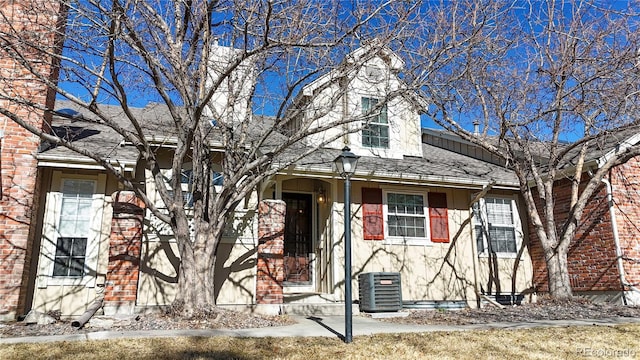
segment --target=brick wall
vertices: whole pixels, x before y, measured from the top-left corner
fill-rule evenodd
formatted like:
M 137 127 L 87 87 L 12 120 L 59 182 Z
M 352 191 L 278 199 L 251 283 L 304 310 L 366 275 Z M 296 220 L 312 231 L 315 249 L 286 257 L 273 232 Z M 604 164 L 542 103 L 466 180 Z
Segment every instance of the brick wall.
M 143 229 L 144 205 L 142 201 L 136 197 L 132 191 L 120 191 L 113 194 L 113 214 L 109 239 L 109 256 L 104 303 L 105 314 L 111 314 L 120 313 L 129 314 L 133 312 L 135 306 L 139 276 L 140 259 Z
M 604 183 L 592 197 L 584 212 L 583 218 L 579 226 L 575 237 L 570 244 L 568 255 L 568 265 L 571 284 L 574 291 L 597 291 L 620 290 L 620 285 L 616 263 L 615 247 L 606 197 L 606 190 Z M 547 272 L 541 245 L 533 227 L 529 222 L 530 250 L 534 268 L 534 287 L 539 291 L 548 292 Z M 559 226 L 566 219 L 570 203 L 571 182 L 567 180 L 556 181 L 555 190 L 555 215 Z M 538 200 L 538 209 L 542 205 Z
M 284 251 L 284 235 L 286 204 L 280 200 L 265 200 L 260 202 L 258 215 L 259 237 L 257 269 L 256 300 L 258 304 L 283 304 L 283 297 L 284 263 L 283 253 Z
M 38 138 L 20 127 L 7 117 L 0 115 L 0 130 L 2 137 L 0 155 L 1 166 L 0 235 L 0 320 L 10 320 L 25 311 L 26 288 L 28 282 L 34 232 L 33 230 L 38 188 L 37 162 L 34 156 L 40 142 Z M 55 82 L 58 76 L 54 60 L 41 52 L 28 47 L 27 43 L 31 41 L 54 52 L 59 48 L 60 33 L 61 5 L 56 1 L 44 0 L 5 1 L 0 7 L 0 39 L 0 49 L 8 43 L 19 48 L 34 69 Z M 19 97 L 38 104 L 52 106 L 55 94 L 33 76 L 31 72 L 17 62 L 4 50 L 0 50 L 0 93 L 9 97 Z M 0 108 L 7 110 L 41 129 L 46 129 L 48 121 L 44 112 L 17 105 L 6 100 L 0 99 Z M 19 34 L 20 38 L 11 36 Z
M 626 281 L 636 287 L 640 286 L 640 158 L 635 158 L 616 168 L 611 173 L 614 201 L 616 212 L 616 218 Z

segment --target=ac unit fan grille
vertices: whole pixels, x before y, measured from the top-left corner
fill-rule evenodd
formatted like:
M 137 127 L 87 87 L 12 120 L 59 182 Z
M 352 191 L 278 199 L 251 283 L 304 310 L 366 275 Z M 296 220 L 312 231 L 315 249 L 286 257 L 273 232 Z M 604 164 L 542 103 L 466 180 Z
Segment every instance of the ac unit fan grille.
M 402 309 L 402 301 L 401 278 L 399 273 L 378 273 L 364 273 L 359 275 L 358 279 L 359 283 L 360 305 L 360 310 L 364 312 L 377 312 L 398 311 Z

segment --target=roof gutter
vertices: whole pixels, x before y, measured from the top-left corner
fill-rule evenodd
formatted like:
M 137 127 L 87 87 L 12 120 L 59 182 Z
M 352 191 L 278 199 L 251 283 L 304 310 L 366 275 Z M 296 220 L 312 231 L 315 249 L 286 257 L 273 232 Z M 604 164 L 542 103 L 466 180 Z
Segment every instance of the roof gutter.
M 467 179 L 455 177 L 424 175 L 375 171 L 376 172 L 356 171 L 356 173 L 350 178 L 355 181 L 365 181 L 374 178 L 379 182 L 400 184 L 407 185 L 420 185 L 443 186 L 452 188 L 475 189 L 482 188 L 492 183 L 494 189 L 514 190 L 519 190 L 519 184 L 515 183 L 507 183 L 493 184 L 493 180 L 481 180 Z M 326 178 L 341 178 L 338 174 L 325 168 L 310 166 L 306 167 L 294 166 L 277 173 L 281 175 L 289 175 L 303 177 Z
M 97 170 L 105 170 L 105 168 L 92 160 L 78 159 L 71 159 L 64 157 L 37 155 L 38 167 L 50 167 L 72 169 Z M 109 163 L 115 167 L 122 169 L 125 172 L 130 172 L 134 177 L 136 168 L 137 162 L 127 161 L 122 161 L 115 159 L 110 159 Z
M 556 179 L 553 181 L 563 178 L 569 177 L 575 175 L 576 166 L 572 166 L 565 169 L 558 170 L 556 174 Z M 594 168 L 600 168 L 600 159 L 592 159 L 587 161 L 583 164 L 583 173 L 589 171 Z M 529 179 L 528 182 L 528 187 L 532 188 L 538 187 L 534 179 Z M 543 181 L 548 179 L 549 177 L 546 175 L 541 177 Z

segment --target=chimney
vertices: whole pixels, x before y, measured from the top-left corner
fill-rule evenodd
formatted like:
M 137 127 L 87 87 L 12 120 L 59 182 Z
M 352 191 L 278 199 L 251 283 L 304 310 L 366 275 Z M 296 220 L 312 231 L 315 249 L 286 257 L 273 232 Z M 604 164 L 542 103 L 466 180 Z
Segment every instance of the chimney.
M 478 120 L 474 120 L 473 124 L 474 128 L 474 136 L 479 136 L 480 132 L 480 122 Z

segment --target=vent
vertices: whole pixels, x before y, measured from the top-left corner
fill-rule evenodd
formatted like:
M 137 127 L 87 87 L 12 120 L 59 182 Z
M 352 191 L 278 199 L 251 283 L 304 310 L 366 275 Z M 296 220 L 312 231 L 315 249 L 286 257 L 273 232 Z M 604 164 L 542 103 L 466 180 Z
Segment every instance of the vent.
M 379 68 L 374 66 L 367 66 L 365 70 L 367 78 L 372 81 L 377 82 L 382 80 L 383 78 L 383 74 L 382 69 Z
M 400 273 L 379 272 L 367 273 L 360 274 L 358 278 L 359 284 L 360 306 L 360 311 L 367 312 L 383 312 L 398 311 L 402 309 L 402 301 L 401 280 Z

